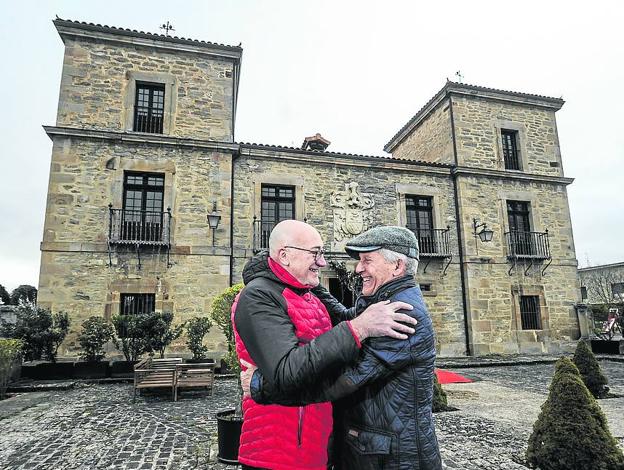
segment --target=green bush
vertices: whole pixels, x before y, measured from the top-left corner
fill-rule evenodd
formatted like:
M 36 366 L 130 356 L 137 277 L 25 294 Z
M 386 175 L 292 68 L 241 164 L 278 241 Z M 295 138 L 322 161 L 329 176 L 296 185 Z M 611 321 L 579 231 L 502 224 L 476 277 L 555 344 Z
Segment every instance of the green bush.
M 432 410 L 434 413 L 437 412 L 444 411 L 448 410 L 448 404 L 446 392 L 443 389 L 436 375 L 434 373 L 433 394 Z
M 0 304 L 2 304 L 9 305 L 11 302 L 10 295 L 3 285 L 0 284 Z
M 595 469 L 612 470 L 624 468 L 624 456 L 608 428 L 606 418 L 599 406 L 584 384 L 574 364 L 568 358 L 562 358 L 557 363 L 554 376 L 551 383 L 547 400 L 543 405 L 530 437 L 526 456 L 530 465 L 545 470 L 591 470 Z
M 209 331 L 212 325 L 211 320 L 207 317 L 196 317 L 189 320 L 186 325 L 187 331 L 187 346 L 193 355 L 193 360 L 200 360 L 205 359 L 208 348 L 202 344 L 205 336 Z
M 232 286 L 226 289 L 220 294 L 214 298 L 210 312 L 210 316 L 218 328 L 222 331 L 226 338 L 228 351 L 224 359 L 228 366 L 232 369 L 234 373 L 239 374 L 240 368 L 238 358 L 236 354 L 235 345 L 234 333 L 231 321 L 231 311 L 234 300 L 243 287 L 243 283 Z
M 573 361 L 580 373 L 582 379 L 586 386 L 595 398 L 604 398 L 608 393 L 609 388 L 607 386 L 608 380 L 602 371 L 600 366 L 593 353 L 585 341 L 578 341 L 576 350 L 574 354 Z
M 23 344 L 22 352 L 26 361 L 43 359 L 55 362 L 59 347 L 69 331 L 70 322 L 67 313 L 59 312 L 52 314 L 50 310 L 37 307 L 33 302 L 21 301 L 16 312 L 16 320 L 15 325 L 3 322 L 0 328 L 2 336 L 21 340 Z
M 82 330 L 78 337 L 78 340 L 84 353 L 82 357 L 85 360 L 91 362 L 100 361 L 105 355 L 103 348 L 104 344 L 109 341 L 114 339 L 114 327 L 102 317 L 93 316 L 82 322 Z
M 142 327 L 147 337 L 147 353 L 158 352 L 161 358 L 164 358 L 164 354 L 166 349 L 172 342 L 180 337 L 184 328 L 184 323 L 172 326 L 174 316 L 172 312 L 155 312 L 144 316 Z
M 4 399 L 6 395 L 6 390 L 10 379 L 12 368 L 20 358 L 23 344 L 19 339 L 0 339 L 0 400 Z
M 183 323 L 172 328 L 173 312 L 153 312 L 143 314 L 114 316 L 112 320 L 118 340 L 115 341 L 116 347 L 122 351 L 127 361 L 137 361 L 142 354 L 158 352 L 161 358 L 164 357 L 165 348 L 173 341 L 181 336 L 184 327 Z

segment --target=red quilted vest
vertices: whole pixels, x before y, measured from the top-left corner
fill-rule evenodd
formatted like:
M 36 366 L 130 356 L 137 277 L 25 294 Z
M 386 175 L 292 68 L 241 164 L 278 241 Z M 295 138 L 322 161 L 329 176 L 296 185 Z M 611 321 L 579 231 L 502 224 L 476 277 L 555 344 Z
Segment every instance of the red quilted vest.
M 278 405 L 260 405 L 248 397 L 243 400 L 243 413 L 244 419 L 240 441 L 239 462 L 252 466 L 280 470 L 326 470 L 328 441 L 332 428 L 332 405 L 328 402 L 298 407 L 289 407 Z M 301 343 L 306 343 L 332 328 L 328 312 L 320 301 L 309 292 L 299 295 L 287 287 L 305 288 L 278 264 L 269 259 L 269 265 L 272 271 L 285 285 L 282 293 L 288 305 L 288 313 L 295 327 L 295 332 Z M 232 307 L 232 319 L 238 357 L 250 363 L 254 364 L 236 330 L 234 318 L 238 297 Z

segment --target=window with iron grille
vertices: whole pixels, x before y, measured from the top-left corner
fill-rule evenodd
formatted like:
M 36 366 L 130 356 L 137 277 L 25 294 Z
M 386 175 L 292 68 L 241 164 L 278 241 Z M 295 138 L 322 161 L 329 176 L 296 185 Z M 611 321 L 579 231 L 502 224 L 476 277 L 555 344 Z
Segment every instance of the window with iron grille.
M 581 298 L 582 300 L 586 300 L 588 298 L 587 287 L 583 286 L 581 286 Z
M 517 137 L 518 135 L 517 131 L 502 129 L 501 132 L 501 138 L 505 169 L 516 170 L 520 170 L 520 162 L 519 158 Z
M 530 212 L 530 203 L 526 201 L 518 201 L 508 200 L 507 204 L 508 220 L 510 232 L 510 237 L 511 249 L 514 254 L 521 255 L 530 255 L 534 253 L 535 247 L 531 237 Z
M 126 293 L 120 295 L 120 315 L 132 315 L 150 313 L 155 312 L 155 294 L 148 294 Z
M 143 173 L 131 172 L 125 172 L 124 178 L 123 215 L 121 227 L 123 240 L 149 241 L 156 242 L 162 240 L 163 230 L 163 212 L 164 174 L 147 172 Z
M 433 197 L 429 196 L 410 195 L 406 195 L 405 199 L 406 203 L 406 213 L 407 227 L 415 233 L 419 242 L 419 248 L 421 253 L 435 253 L 435 242 L 433 228 Z
M 541 320 L 539 296 L 520 296 L 520 308 L 522 328 L 524 330 L 538 330 L 542 329 L 541 324 Z
M 165 88 L 164 84 L 148 84 L 136 83 L 135 114 L 133 130 L 138 132 L 155 133 L 163 133 L 163 129 Z

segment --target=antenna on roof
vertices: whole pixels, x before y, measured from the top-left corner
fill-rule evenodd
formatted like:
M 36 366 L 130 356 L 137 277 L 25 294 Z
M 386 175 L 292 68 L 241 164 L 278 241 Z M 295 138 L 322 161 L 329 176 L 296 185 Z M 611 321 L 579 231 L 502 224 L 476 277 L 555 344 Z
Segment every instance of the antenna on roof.
M 170 31 L 175 31 L 175 30 L 172 24 L 168 21 L 167 22 L 161 25 L 160 28 L 161 29 L 165 31 L 165 35 L 168 36 Z
M 463 83 L 463 78 L 464 78 L 461 72 L 461 71 L 458 70 L 455 74 L 458 80 L 458 83 Z

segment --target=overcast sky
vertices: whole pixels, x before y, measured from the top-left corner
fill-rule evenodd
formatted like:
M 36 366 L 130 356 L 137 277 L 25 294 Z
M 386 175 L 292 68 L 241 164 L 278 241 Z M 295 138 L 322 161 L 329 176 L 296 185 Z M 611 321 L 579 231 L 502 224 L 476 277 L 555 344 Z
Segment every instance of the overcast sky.
M 0 129 L 3 137 L 0 157 L 0 283 L 10 290 L 23 283 L 37 286 L 51 147 L 51 143 L 41 126 L 55 123 L 64 47 L 51 21 L 56 17 L 160 33 L 159 25 L 168 20 L 175 26 L 175 35 L 233 45 L 241 43 L 244 50 L 236 127 L 236 141 L 299 146 L 304 137 L 319 132 L 332 142 L 329 150 L 382 156 L 384 144 L 460 69 L 465 83 L 565 98 L 566 103 L 557 117 L 565 175 L 576 179 L 568 188 L 578 262 L 582 266 L 624 261 L 624 208 L 621 173 L 624 159 L 624 26 L 624 1 L 528 1 L 507 3 L 496 1 L 423 2 L 419 1 L 231 1 L 69 1 L 1 0 L 0 48 L 2 61 Z

